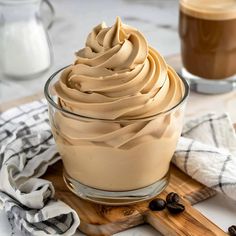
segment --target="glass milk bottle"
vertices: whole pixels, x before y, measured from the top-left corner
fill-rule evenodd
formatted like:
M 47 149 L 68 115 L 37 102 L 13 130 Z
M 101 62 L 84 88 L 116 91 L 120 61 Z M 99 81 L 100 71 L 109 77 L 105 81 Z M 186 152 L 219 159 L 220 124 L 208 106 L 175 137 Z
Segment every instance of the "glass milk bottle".
M 26 79 L 35 77 L 48 69 L 51 65 L 52 57 L 48 36 L 41 19 L 40 12 L 40 8 L 41 0 L 0 0 L 0 52 L 1 71 L 5 76 L 17 79 Z

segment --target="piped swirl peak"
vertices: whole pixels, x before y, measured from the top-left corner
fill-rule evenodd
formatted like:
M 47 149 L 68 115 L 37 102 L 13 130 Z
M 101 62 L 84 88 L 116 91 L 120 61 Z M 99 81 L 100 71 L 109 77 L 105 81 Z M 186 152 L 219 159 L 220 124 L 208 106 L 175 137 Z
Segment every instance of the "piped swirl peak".
M 143 34 L 136 29 L 122 23 L 118 16 L 115 23 L 112 27 L 107 27 L 105 23 L 96 26 L 88 36 L 84 48 L 76 52 L 76 59 L 74 64 L 68 67 L 62 72 L 60 80 L 55 84 L 55 89 L 59 98 L 59 103 L 63 109 L 68 110 L 77 114 L 89 117 L 101 119 L 131 119 L 147 117 L 168 110 L 178 104 L 184 96 L 184 87 L 182 82 L 174 70 L 167 65 L 162 57 L 156 50 L 149 46 Z
M 116 22 L 112 27 L 106 27 L 105 22 L 95 27 L 88 37 L 86 43 L 86 47 L 82 49 L 76 53 L 77 59 L 74 64 L 84 64 L 90 66 L 109 69 L 115 71 L 130 69 L 130 70 L 134 68 L 138 65 L 144 63 L 147 57 L 148 53 L 148 47 L 147 42 L 144 36 L 139 32 L 135 29 L 125 25 L 121 23 L 120 17 L 117 17 Z

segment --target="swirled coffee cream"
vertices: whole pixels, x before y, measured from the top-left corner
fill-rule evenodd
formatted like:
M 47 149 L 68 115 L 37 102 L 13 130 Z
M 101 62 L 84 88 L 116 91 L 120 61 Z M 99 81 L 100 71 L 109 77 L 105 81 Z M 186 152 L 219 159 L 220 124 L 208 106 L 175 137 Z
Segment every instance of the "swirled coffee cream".
M 107 27 L 105 23 L 96 26 L 88 36 L 85 47 L 77 52 L 74 64 L 64 69 L 54 87 L 61 110 L 55 112 L 51 118 L 55 140 L 59 151 L 62 157 L 66 173 L 72 178 L 82 184 L 93 188 L 110 191 L 124 191 L 138 189 L 148 186 L 165 177 L 168 173 L 170 161 L 174 152 L 182 128 L 183 110 L 183 105 L 187 92 L 187 87 L 172 68 L 168 66 L 160 54 L 149 45 L 143 34 L 136 29 L 123 24 L 119 17 L 113 26 Z

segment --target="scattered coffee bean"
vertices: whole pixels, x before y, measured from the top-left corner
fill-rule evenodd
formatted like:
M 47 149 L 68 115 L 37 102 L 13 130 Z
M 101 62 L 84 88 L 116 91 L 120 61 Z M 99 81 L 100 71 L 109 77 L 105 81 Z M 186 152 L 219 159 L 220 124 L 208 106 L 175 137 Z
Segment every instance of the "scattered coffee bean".
M 176 193 L 172 192 L 168 194 L 166 198 L 166 202 L 169 203 L 178 203 L 180 199 L 179 195 Z
M 236 225 L 233 225 L 228 228 L 228 232 L 230 236 L 236 236 Z
M 183 212 L 185 210 L 185 206 L 179 203 L 167 203 L 167 209 L 168 209 L 170 213 L 175 214 L 177 214 Z
M 153 211 L 160 211 L 164 209 L 165 209 L 166 205 L 166 201 L 160 198 L 155 198 L 157 199 L 153 199 L 149 204 L 149 208 Z

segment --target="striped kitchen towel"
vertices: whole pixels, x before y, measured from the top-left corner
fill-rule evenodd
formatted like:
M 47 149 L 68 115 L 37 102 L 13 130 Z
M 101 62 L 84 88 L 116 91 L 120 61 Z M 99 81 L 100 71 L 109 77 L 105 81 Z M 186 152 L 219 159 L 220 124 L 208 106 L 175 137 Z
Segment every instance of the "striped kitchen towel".
M 54 189 L 52 183 L 39 177 L 44 174 L 48 167 L 58 161 L 60 157 L 55 148 L 53 139 L 48 122 L 47 105 L 45 99 L 28 104 L 13 108 L 0 114 L 0 202 L 6 213 L 12 227 L 12 232 L 20 230 L 25 235 L 35 235 L 39 236 L 50 235 L 73 235 L 78 227 L 80 221 L 78 216 L 74 210 L 64 203 L 53 198 L 54 194 Z
M 212 114 L 208 114 L 196 119 L 194 119 L 186 123 L 183 129 L 182 136 L 179 142 L 172 162 L 188 175 L 207 186 L 216 190 L 224 194 L 230 198 L 236 201 L 236 137 L 232 122 L 226 113 L 218 115 Z

